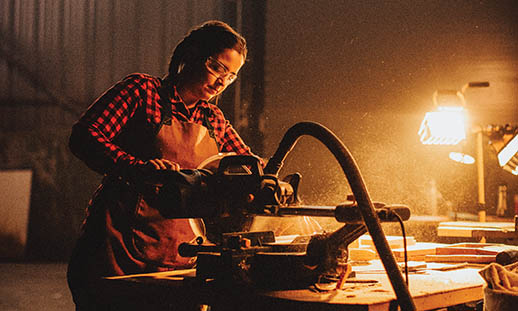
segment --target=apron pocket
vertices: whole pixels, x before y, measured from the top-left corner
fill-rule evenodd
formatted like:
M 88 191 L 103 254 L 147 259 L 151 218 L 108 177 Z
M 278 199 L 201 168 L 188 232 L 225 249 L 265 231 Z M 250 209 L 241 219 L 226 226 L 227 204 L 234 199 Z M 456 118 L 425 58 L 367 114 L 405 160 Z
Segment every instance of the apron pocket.
M 189 219 L 169 219 L 164 217 L 159 210 L 153 207 L 151 202 L 155 202 L 155 198 L 141 195 L 137 203 L 132 231 L 132 239 L 136 254 L 140 256 L 143 261 L 156 265 L 177 268 L 189 268 L 193 266 L 195 258 L 183 257 L 178 254 L 178 247 L 181 243 L 194 241 L 198 235 L 193 231 Z

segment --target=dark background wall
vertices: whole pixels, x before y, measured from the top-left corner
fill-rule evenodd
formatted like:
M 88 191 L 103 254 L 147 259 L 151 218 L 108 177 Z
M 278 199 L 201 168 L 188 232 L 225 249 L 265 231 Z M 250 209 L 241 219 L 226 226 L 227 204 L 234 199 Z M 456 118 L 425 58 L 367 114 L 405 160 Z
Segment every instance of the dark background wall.
M 490 81 L 490 88 L 466 90 L 466 99 L 472 125 L 516 123 L 518 118 L 518 21 L 518 3 L 513 1 L 274 1 L 268 2 L 266 36 L 266 108 L 265 112 L 266 154 L 270 154 L 288 127 L 302 120 L 318 121 L 328 127 L 344 141 L 357 161 L 373 199 L 387 202 L 408 204 L 416 214 L 432 214 L 432 195 L 438 201 L 436 208 L 443 214 L 449 209 L 476 212 L 476 167 L 457 164 L 446 158 L 451 148 L 420 145 L 417 132 L 425 112 L 432 109 L 432 93 L 438 89 L 460 90 L 469 81 Z M 302 172 L 307 201 L 325 203 L 340 202 L 348 191 L 343 175 L 327 151 L 318 143 L 310 138 L 300 141 L 286 165 L 286 171 L 298 170 Z M 494 151 L 485 146 L 486 192 L 488 207 L 496 206 L 496 193 L 499 183 L 508 183 L 510 197 L 518 191 L 516 177 L 497 168 Z
M 432 108 L 432 93 L 437 89 L 457 89 L 471 81 L 490 81 L 490 88 L 466 91 L 466 97 L 473 124 L 518 124 L 518 4 L 514 1 L 354 1 L 170 1 L 166 0 L 132 1 L 7 0 L 0 3 L 1 32 L 0 69 L 0 169 L 30 168 L 34 172 L 29 222 L 29 236 L 25 257 L 31 259 L 66 259 L 75 240 L 85 207 L 100 178 L 71 156 L 66 145 L 70 127 L 84 109 L 109 86 L 127 74 L 136 71 L 164 75 L 172 47 L 190 27 L 208 19 L 220 18 L 244 33 L 250 43 L 250 58 L 236 84 L 225 95 L 222 108 L 256 152 L 267 158 L 272 155 L 284 132 L 296 122 L 306 120 L 319 122 L 331 129 L 347 146 L 357 161 L 373 199 L 384 202 L 409 204 L 415 214 L 430 214 L 437 209 L 442 215 L 451 210 L 474 212 L 476 200 L 476 168 L 448 161 L 448 147 L 424 146 L 419 143 L 417 131 L 425 112 Z M 303 138 L 289 156 L 281 173 L 297 171 L 303 173 L 302 196 L 308 204 L 337 204 L 350 191 L 339 168 L 328 152 L 315 140 Z M 485 156 L 487 205 L 494 210 L 498 184 L 506 183 L 509 189 L 508 204 L 512 208 L 512 195 L 518 192 L 517 178 L 497 167 L 494 151 L 487 145 Z

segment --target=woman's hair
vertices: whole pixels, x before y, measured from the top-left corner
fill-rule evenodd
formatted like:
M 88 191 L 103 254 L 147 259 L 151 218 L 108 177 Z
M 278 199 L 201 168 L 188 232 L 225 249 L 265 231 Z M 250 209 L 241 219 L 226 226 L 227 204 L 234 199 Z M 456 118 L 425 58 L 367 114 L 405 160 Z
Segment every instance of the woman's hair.
M 169 63 L 168 77 L 171 81 L 175 81 L 178 75 L 183 71 L 185 67 L 191 67 L 202 62 L 210 56 L 213 56 L 222 52 L 226 49 L 233 49 L 239 52 L 246 60 L 247 53 L 246 40 L 238 33 L 227 24 L 221 21 L 211 20 L 191 29 L 189 33 L 178 43 L 174 50 Z

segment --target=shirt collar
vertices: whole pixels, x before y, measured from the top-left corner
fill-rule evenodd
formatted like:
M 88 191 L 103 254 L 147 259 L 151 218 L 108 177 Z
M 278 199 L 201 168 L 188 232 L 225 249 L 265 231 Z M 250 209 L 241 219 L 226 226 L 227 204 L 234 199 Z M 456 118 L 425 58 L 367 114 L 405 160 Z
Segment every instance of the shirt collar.
M 173 85 L 173 92 L 171 93 L 170 102 L 178 108 L 182 107 L 181 108 L 181 110 L 186 110 L 184 111 L 189 112 L 189 110 L 183 102 L 180 95 L 179 94 L 176 85 Z M 194 111 L 195 111 L 202 108 L 209 108 L 209 104 L 208 102 L 204 100 L 200 100 L 196 105 L 190 112 L 191 116 Z
M 177 90 L 176 86 L 173 86 L 173 92 L 171 98 L 171 102 L 174 103 L 181 103 L 181 98 Z

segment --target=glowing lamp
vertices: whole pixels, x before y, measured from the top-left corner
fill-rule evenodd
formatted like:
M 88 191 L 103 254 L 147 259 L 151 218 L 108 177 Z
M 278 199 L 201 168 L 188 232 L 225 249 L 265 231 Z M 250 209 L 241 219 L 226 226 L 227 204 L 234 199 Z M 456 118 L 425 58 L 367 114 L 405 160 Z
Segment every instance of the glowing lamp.
M 423 144 L 442 144 L 455 145 L 466 139 L 467 115 L 465 111 L 466 105 L 464 95 L 468 88 L 484 88 L 489 87 L 489 82 L 469 82 L 463 86 L 461 91 L 448 90 L 444 91 L 435 91 L 433 95 L 433 102 L 437 111 L 427 113 L 422 123 L 418 132 L 420 140 Z M 483 132 L 479 126 L 475 127 L 471 126 L 471 132 L 475 133 L 476 151 L 476 161 L 473 157 L 460 153 L 450 153 L 450 159 L 467 164 L 471 164 L 476 163 L 477 170 L 478 208 L 479 221 L 484 223 L 486 218 L 485 207 L 484 163 L 483 158 Z M 513 158 L 518 150 L 518 139 L 514 144 L 514 148 Z M 518 169 L 516 165 L 512 169 L 518 174 Z M 514 158 L 514 162 L 518 163 L 518 158 Z M 486 240 L 483 238 L 481 242 Z
M 421 142 L 427 145 L 431 144 L 436 145 L 455 145 L 466 139 L 466 113 L 464 107 L 464 97 L 461 92 L 447 91 L 436 91 L 433 97 L 433 101 L 437 111 L 427 112 L 420 126 L 418 133 Z
M 518 128 L 509 126 L 505 126 L 503 127 L 494 127 L 490 137 L 492 145 L 496 151 L 499 165 L 505 170 L 515 175 L 518 175 Z

